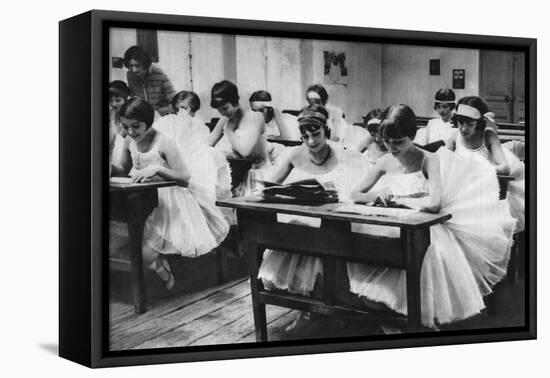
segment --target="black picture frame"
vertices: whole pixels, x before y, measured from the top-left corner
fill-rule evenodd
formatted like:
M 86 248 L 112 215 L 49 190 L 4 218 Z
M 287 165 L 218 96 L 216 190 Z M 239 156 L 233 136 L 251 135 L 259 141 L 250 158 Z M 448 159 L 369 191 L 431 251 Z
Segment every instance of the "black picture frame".
M 536 302 L 536 81 L 537 39 L 363 28 L 200 17 L 93 10 L 62 21 L 59 25 L 60 123 L 60 168 L 59 351 L 60 356 L 90 367 L 103 367 L 287 355 L 486 342 L 534 339 L 537 333 Z M 106 148 L 107 134 L 102 126 L 106 116 L 104 106 L 106 96 L 107 68 L 108 28 L 113 26 L 146 29 L 179 30 L 203 32 L 386 43 L 521 51 L 526 54 L 526 131 L 526 216 L 525 327 L 464 331 L 460 333 L 423 333 L 364 338 L 243 344 L 112 352 L 106 348 L 107 304 L 108 293 L 103 278 L 107 268 L 103 252 L 106 244 L 107 185 L 105 181 L 108 159 Z

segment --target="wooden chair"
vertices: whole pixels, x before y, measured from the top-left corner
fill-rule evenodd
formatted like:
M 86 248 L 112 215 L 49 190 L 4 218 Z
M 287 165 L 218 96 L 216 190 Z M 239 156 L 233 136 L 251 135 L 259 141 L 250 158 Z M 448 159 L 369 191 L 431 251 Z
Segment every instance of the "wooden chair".
M 293 110 L 289 109 L 286 109 L 282 110 L 282 113 L 284 113 L 292 115 L 297 117 L 300 114 L 301 110 Z
M 213 117 L 209 122 L 205 122 L 205 123 L 211 132 L 213 130 L 220 118 L 218 117 Z

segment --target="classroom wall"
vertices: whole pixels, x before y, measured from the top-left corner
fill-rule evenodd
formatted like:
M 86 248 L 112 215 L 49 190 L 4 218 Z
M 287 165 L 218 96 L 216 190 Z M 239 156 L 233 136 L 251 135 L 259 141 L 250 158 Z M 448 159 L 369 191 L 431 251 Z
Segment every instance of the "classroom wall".
M 301 71 L 302 63 L 300 57 L 300 39 L 294 39 L 242 36 L 236 36 L 236 66 L 237 70 L 236 83 L 240 92 L 242 105 L 248 106 L 248 99 L 253 92 L 259 90 L 266 90 L 270 92 L 274 105 L 281 109 L 299 109 L 305 101 L 301 84 Z
M 387 105 L 399 103 L 409 104 L 418 116 L 434 116 L 433 99 L 437 90 L 446 87 L 452 88 L 452 69 L 466 69 L 465 90 L 454 90 L 458 99 L 465 95 L 479 95 L 479 50 L 395 45 L 383 45 L 381 62 L 382 70 L 382 104 Z M 440 59 L 440 76 L 429 76 L 429 59 Z
M 109 38 L 109 58 L 110 74 L 109 79 L 110 81 L 117 80 L 121 80 L 127 83 L 126 74 L 126 67 L 118 68 L 112 66 L 112 57 L 118 57 L 123 58 L 125 51 L 131 46 L 135 45 L 137 40 L 136 29 L 111 28 Z
M 329 94 L 329 102 L 342 108 L 346 116 L 346 121 L 350 123 L 362 121 L 362 117 L 371 110 L 381 106 L 382 79 L 381 52 L 382 45 L 378 44 L 355 43 L 336 41 L 326 41 L 317 40 L 312 41 L 313 49 L 313 59 L 310 65 L 312 72 L 312 80 L 304 86 L 304 90 L 312 83 L 319 83 L 326 87 Z M 348 69 L 348 84 L 324 84 L 324 51 L 341 52 L 346 52 L 346 65 Z
M 215 112 L 209 105 L 210 90 L 213 83 L 227 77 L 225 72 L 224 61 L 223 36 L 218 34 L 194 33 L 167 31 L 158 31 L 158 39 L 159 65 L 169 77 L 177 91 L 186 89 L 195 91 L 201 99 L 201 108 L 197 114 L 207 121 L 212 117 L 217 116 Z M 127 48 L 136 44 L 136 29 L 130 29 L 112 28 L 110 35 L 110 63 L 113 57 L 122 57 Z M 110 80 L 122 80 L 126 82 L 126 68 L 114 68 L 111 63 L 110 74 Z M 191 58 L 193 65 L 189 64 Z
M 305 90 L 310 84 L 317 83 L 324 85 L 329 94 L 329 102 L 342 108 L 349 123 L 358 122 L 369 110 L 397 103 L 407 103 L 420 116 L 434 116 L 433 96 L 439 88 L 452 86 L 452 68 L 466 68 L 466 89 L 455 91 L 458 97 L 479 93 L 479 50 L 344 42 L 340 41 L 307 40 L 265 37 L 158 31 L 159 65 L 167 74 L 177 90 L 190 89 L 198 94 L 202 103 L 199 115 L 206 120 L 219 116 L 209 105 L 211 86 L 224 78 L 237 83 L 241 97 L 241 105 L 246 107 L 251 92 L 262 89 L 268 90 L 272 95 L 274 103 L 281 109 L 299 109 L 305 105 Z M 324 51 L 345 52 L 348 71 L 348 84 L 324 84 Z M 112 29 L 110 40 L 110 57 L 122 57 L 126 49 L 136 43 L 136 29 Z M 429 59 L 441 59 L 441 76 L 429 76 Z M 126 81 L 126 68 L 110 68 L 111 78 Z

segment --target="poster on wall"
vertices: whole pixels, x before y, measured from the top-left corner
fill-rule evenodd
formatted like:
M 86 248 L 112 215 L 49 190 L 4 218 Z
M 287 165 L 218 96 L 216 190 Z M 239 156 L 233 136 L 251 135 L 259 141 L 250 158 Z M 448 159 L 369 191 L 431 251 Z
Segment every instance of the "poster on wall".
M 463 69 L 453 69 L 453 80 L 452 85 L 453 89 L 464 89 L 465 87 L 465 70 Z
M 324 51 L 324 84 L 338 84 L 347 85 L 348 81 L 348 70 L 346 64 L 346 56 L 345 52 L 338 52 Z

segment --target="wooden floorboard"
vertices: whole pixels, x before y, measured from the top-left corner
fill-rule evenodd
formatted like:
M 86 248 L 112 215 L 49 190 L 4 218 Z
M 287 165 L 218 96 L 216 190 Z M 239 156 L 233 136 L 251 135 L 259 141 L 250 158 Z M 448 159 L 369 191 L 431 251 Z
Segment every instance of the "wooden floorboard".
M 185 308 L 194 303 L 205 299 L 214 294 L 218 294 L 237 285 L 241 284 L 246 281 L 246 278 L 241 278 L 222 285 L 205 289 L 199 292 L 181 296 L 176 296 L 172 298 L 168 298 L 149 307 L 148 311 L 143 314 L 135 314 L 132 306 L 130 306 L 130 311 L 123 314 L 122 316 L 114 317 L 111 326 L 111 337 L 115 337 L 120 333 L 162 316 L 168 316 L 169 314 Z
M 131 302 L 124 300 L 129 294 L 116 293 L 111 295 L 110 312 L 110 349 L 114 350 L 209 345 L 255 342 L 255 335 L 249 281 L 241 272 L 241 276 L 221 285 L 215 285 L 215 275 L 209 271 L 211 278 L 194 292 L 193 276 L 180 281 L 180 292 L 168 294 L 159 289 L 154 295 L 145 314 L 135 314 Z M 285 332 L 285 328 L 295 320 L 299 311 L 268 305 L 266 309 L 268 325 L 268 337 L 270 341 L 297 339 L 309 339 L 384 334 L 379 325 L 372 321 L 340 320 L 317 316 L 303 328 L 291 333 Z M 442 330 L 452 330 L 520 326 L 524 324 L 524 284 L 522 280 L 513 283 L 504 282 L 495 289 L 494 312 L 490 313 L 486 311 L 479 315 L 464 321 L 441 327 Z M 196 273 L 201 277 L 201 269 L 196 269 Z M 184 267 L 186 273 L 192 269 Z
M 234 343 L 255 342 L 254 321 L 251 309 L 251 300 L 248 296 L 246 303 L 247 308 L 243 309 L 244 315 L 239 317 L 233 322 L 228 324 L 223 327 L 219 327 L 212 332 L 190 343 L 189 345 L 202 345 L 225 344 Z M 273 323 L 293 310 L 275 306 L 269 306 L 266 311 L 268 327 Z
M 207 314 L 223 307 L 232 301 L 237 300 L 250 294 L 248 282 L 242 280 L 236 285 L 234 285 L 221 291 L 216 291 L 210 295 L 205 297 L 200 300 L 191 301 L 187 306 L 167 309 L 164 315 L 160 315 L 156 317 L 152 317 L 132 327 L 124 326 L 121 329 L 111 332 L 111 350 L 120 350 L 131 349 L 149 340 L 160 336 L 170 332 Z

